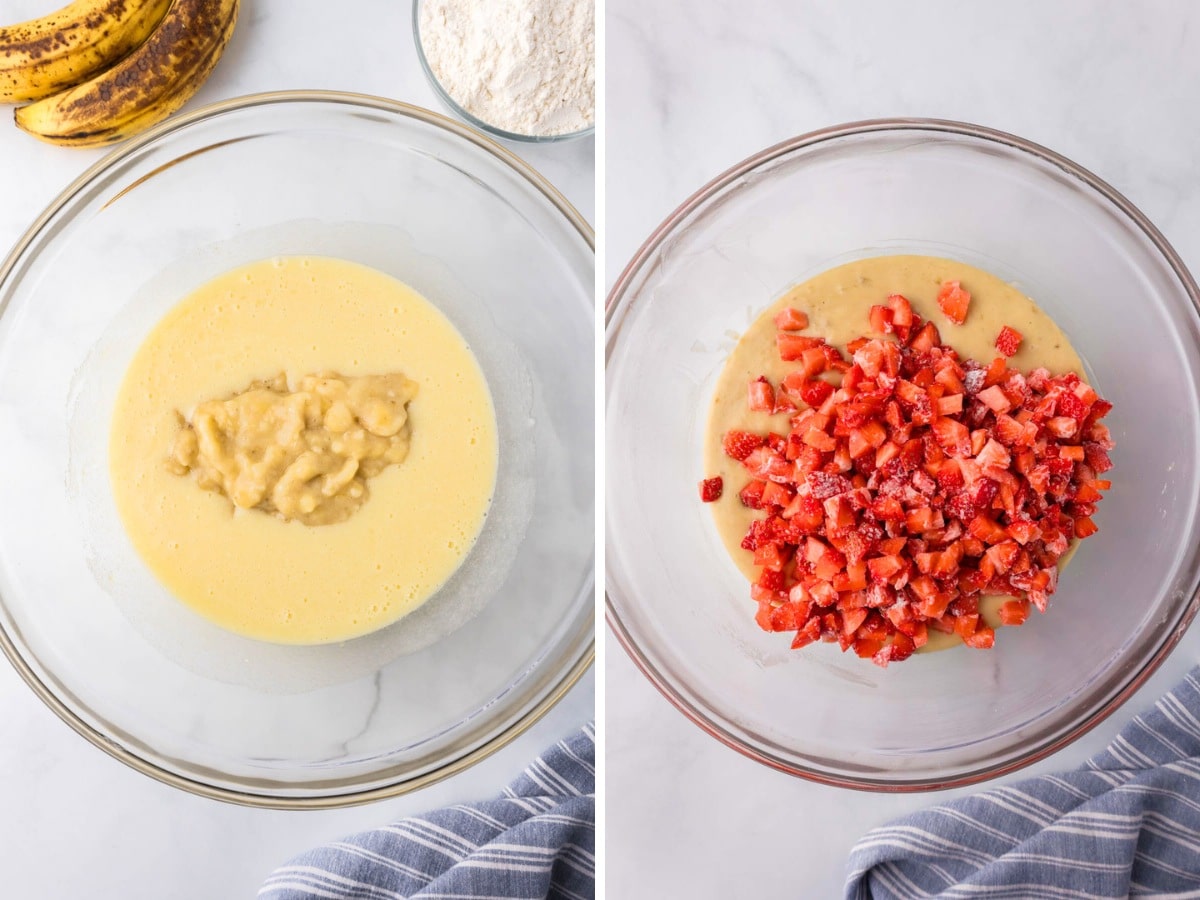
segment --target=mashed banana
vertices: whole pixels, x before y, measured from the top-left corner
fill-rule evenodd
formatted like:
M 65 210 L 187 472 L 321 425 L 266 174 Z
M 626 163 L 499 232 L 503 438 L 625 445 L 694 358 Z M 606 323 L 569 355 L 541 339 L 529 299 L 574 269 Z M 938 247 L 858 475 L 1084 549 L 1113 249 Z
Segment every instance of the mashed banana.
M 199 486 L 225 495 L 237 508 L 257 509 L 311 526 L 344 522 L 369 499 L 367 480 L 408 457 L 411 430 L 406 406 L 417 394 L 417 384 L 400 373 L 347 377 L 331 372 L 304 376 L 291 388 L 284 373 L 269 381 L 259 381 L 227 399 L 206 401 L 197 406 L 189 422 L 183 421 L 167 462 L 169 470 L 181 476 L 192 472 Z

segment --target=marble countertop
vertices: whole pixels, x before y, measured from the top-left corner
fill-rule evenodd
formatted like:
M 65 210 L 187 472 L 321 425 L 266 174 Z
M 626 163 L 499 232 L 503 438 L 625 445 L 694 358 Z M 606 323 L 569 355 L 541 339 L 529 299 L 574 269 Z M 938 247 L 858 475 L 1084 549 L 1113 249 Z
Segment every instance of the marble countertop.
M 607 0 L 605 275 L 609 285 L 653 228 L 694 190 L 737 161 L 780 140 L 832 124 L 876 117 L 919 116 L 965 120 L 1013 132 L 1063 153 L 1111 183 L 1150 216 L 1193 269 L 1200 267 L 1200 116 L 1193 97 L 1200 74 L 1200 9 L 1188 4 L 1024 0 L 1002 4 L 912 3 L 758 0 L 735 4 L 712 0 L 681 4 Z M 765 768 L 716 743 L 672 708 L 642 677 L 609 634 L 605 677 L 607 734 L 606 874 L 608 896 L 625 900 L 663 897 L 748 898 L 841 896 L 844 859 L 856 839 L 869 828 L 933 801 L 933 796 L 868 794 L 816 785 Z M 1103 746 L 1135 710 L 1150 704 L 1200 658 L 1200 629 L 1193 627 L 1165 665 L 1123 709 L 1082 739 L 1024 774 L 1072 767 Z
M 591 671 L 549 715 L 513 744 L 461 775 L 412 795 L 357 808 L 318 812 L 283 812 L 246 809 L 190 796 L 128 769 L 79 738 L 40 703 L 6 663 L 0 662 L 0 867 L 0 896 L 18 898 L 249 898 L 275 866 L 312 845 L 431 808 L 492 795 L 517 774 L 539 750 L 592 717 L 595 680 Z M 419 66 L 412 44 L 409 3 L 398 0 L 359 0 L 348 13 L 343 5 L 311 0 L 243 0 L 242 18 L 225 58 L 188 108 L 248 93 L 297 88 L 332 89 L 384 95 L 442 111 Z M 10 125 L 0 124 L 0 251 L 7 252 L 42 209 L 103 152 L 54 148 L 38 143 Z M 594 216 L 594 140 L 589 138 L 557 146 L 511 145 L 513 149 L 549 178 L 590 221 Z M 6 0 L 2 15 L 5 22 L 22 20 L 62 6 L 61 0 Z

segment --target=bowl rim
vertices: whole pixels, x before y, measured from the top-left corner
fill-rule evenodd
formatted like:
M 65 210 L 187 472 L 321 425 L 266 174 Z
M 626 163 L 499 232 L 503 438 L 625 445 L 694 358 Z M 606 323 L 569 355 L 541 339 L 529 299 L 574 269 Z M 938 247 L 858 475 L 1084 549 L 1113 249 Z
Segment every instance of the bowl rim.
M 242 806 L 269 809 L 328 809 L 360 805 L 417 791 L 458 774 L 507 746 L 539 721 L 576 685 L 595 660 L 595 634 L 576 654 L 574 661 L 554 682 L 548 691 L 503 731 L 471 751 L 451 759 L 418 776 L 357 791 L 297 796 L 258 793 L 228 788 L 190 778 L 146 760 L 120 744 L 80 717 L 39 677 L 0 622 L 0 650 L 34 694 L 77 734 L 118 761 L 158 781 L 198 796 Z M 449 117 L 403 101 L 361 93 L 325 90 L 290 90 L 249 94 L 205 105 L 189 113 L 174 116 L 110 151 L 67 185 L 25 231 L 0 263 L 0 284 L 5 283 L 36 239 L 69 202 L 96 178 L 173 133 L 232 111 L 295 103 L 317 103 L 354 107 L 404 116 L 444 130 L 479 147 L 513 169 L 546 198 L 595 252 L 595 230 L 558 189 L 528 163 L 484 134 Z M 180 160 L 175 160 L 149 174 L 156 174 Z M 590 583 L 595 590 L 595 560 Z
M 1200 317 L 1200 288 L 1174 248 L 1144 213 L 1111 185 L 1068 158 L 1041 145 L 1005 131 L 963 121 L 917 117 L 898 117 L 859 120 L 818 129 L 781 141 L 733 165 L 690 195 L 652 231 L 616 279 L 605 301 L 605 358 L 606 368 L 617 345 L 625 315 L 629 309 L 627 290 L 667 237 L 684 221 L 716 194 L 759 167 L 795 151 L 853 136 L 883 132 L 932 132 L 998 144 L 1059 168 L 1110 202 L 1139 229 L 1168 264 L 1191 301 L 1194 313 Z M 605 622 L 636 667 L 678 711 L 709 735 L 742 755 L 781 772 L 825 785 L 879 793 L 909 793 L 969 786 L 1005 775 L 1033 764 L 1070 745 L 1121 707 L 1156 671 L 1177 645 L 1200 610 L 1200 584 L 1182 606 L 1176 623 L 1141 669 L 1133 673 L 1108 701 L 1087 713 L 1064 733 L 1001 764 L 950 777 L 932 776 L 893 782 L 885 778 L 842 776 L 787 762 L 754 747 L 712 720 L 700 709 L 677 693 L 668 679 L 655 668 L 621 619 L 605 582 Z
M 434 73 L 426 55 L 420 35 L 420 11 L 425 0 L 413 0 L 411 23 L 417 59 L 430 85 L 441 102 L 450 110 L 469 124 L 490 135 L 509 141 L 534 144 L 550 144 L 574 140 L 594 134 L 596 127 L 596 111 L 593 109 L 593 124 L 577 131 L 554 134 L 540 135 L 507 131 L 479 118 L 468 111 L 454 99 Z

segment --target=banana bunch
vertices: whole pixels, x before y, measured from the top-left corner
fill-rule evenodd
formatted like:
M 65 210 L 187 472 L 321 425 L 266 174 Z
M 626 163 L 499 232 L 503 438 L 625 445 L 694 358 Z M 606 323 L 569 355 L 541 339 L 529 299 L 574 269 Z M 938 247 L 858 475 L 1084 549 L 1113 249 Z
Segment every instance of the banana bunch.
M 54 144 L 82 147 L 103 145 L 123 140 L 165 119 L 193 96 L 218 62 L 236 25 L 240 0 L 77 0 L 54 14 L 10 27 L 0 27 L 0 102 L 31 102 L 15 110 L 16 125 L 37 138 Z

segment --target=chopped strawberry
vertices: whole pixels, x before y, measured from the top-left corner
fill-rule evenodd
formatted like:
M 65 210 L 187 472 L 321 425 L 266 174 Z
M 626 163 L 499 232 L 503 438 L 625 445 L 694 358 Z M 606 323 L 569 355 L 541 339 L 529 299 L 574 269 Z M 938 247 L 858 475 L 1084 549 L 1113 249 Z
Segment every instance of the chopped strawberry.
M 806 380 L 800 386 L 799 392 L 803 400 L 811 407 L 820 407 L 833 392 L 834 388 L 832 384 L 823 380 Z
M 831 361 L 821 345 L 804 350 L 798 358 L 803 362 L 801 372 L 805 378 L 811 379 L 825 371 L 830 367 Z
M 743 431 L 731 430 L 725 433 L 723 441 L 723 451 L 729 457 L 742 462 L 755 450 L 764 444 L 764 437 Z
M 808 316 L 803 312 L 791 307 L 786 307 L 777 314 L 774 320 L 777 329 L 781 331 L 798 331 L 807 328 L 809 323 Z
M 789 558 L 780 550 L 779 544 L 762 544 L 754 552 L 754 564 L 767 569 L 782 570 Z
M 994 384 L 980 391 L 976 396 L 979 401 L 984 404 L 993 412 L 999 414 L 1006 413 L 1012 409 L 1013 405 L 1001 388 Z
M 902 633 L 897 633 L 890 642 L 883 647 L 874 655 L 873 660 L 876 664 L 886 668 L 890 662 L 898 662 L 908 658 L 916 649 L 912 639 Z
M 739 497 L 742 504 L 748 508 L 757 509 L 763 508 L 763 497 L 766 485 L 766 482 L 756 480 L 749 483 L 739 492 Z
M 963 638 L 964 644 L 972 648 L 983 649 L 991 648 L 994 644 L 994 630 L 987 626 L 980 627 L 972 634 Z
M 814 642 L 820 638 L 821 628 L 820 619 L 812 618 L 802 627 L 798 631 L 791 645 L 791 649 L 798 649 Z
M 787 507 L 793 500 L 793 491 L 784 485 L 773 481 L 768 481 L 763 486 L 761 498 L 763 506 L 772 506 Z
M 756 480 L 774 480 L 782 482 L 789 480 L 792 467 L 782 456 L 766 446 L 761 446 L 750 453 L 743 462 L 744 466 Z
M 775 406 L 775 399 L 774 390 L 765 377 L 761 377 L 750 382 L 748 388 L 748 409 L 755 411 L 772 412 Z
M 981 467 L 996 466 L 1007 469 L 1011 462 L 1011 456 L 1007 449 L 994 439 L 988 439 L 985 445 L 976 456 L 976 461 Z
M 970 293 L 961 287 L 960 282 L 953 280 L 948 280 L 942 284 L 937 296 L 937 302 L 942 311 L 950 321 L 957 325 L 961 325 L 965 322 L 971 298 Z
M 870 308 L 869 314 L 870 324 L 873 331 L 880 334 L 889 334 L 893 332 L 893 311 L 887 306 L 879 305 L 875 305 Z
M 1005 357 L 1011 357 L 1015 355 L 1024 336 L 1019 332 L 1007 325 L 1004 325 L 996 339 L 995 345 L 1000 354 Z
M 700 494 L 702 502 L 713 502 L 720 498 L 723 492 L 723 479 L 719 476 L 700 481 Z
M 1016 599 L 1006 601 L 1000 606 L 998 614 L 1001 624 L 1007 626 L 1016 626 L 1024 623 L 1028 617 L 1030 604 L 1027 600 Z
M 777 569 L 764 568 L 758 578 L 757 585 L 767 591 L 775 592 L 783 590 L 785 584 L 783 572 Z
M 909 345 L 910 349 L 919 353 L 926 353 L 940 344 L 940 335 L 935 325 L 931 322 L 927 322 L 912 339 Z
M 984 387 L 1005 383 L 1011 372 L 1007 367 L 1007 361 L 1005 357 L 997 356 L 992 361 L 986 369 L 985 374 Z M 1010 404 L 1014 402 L 1010 397 Z
M 887 297 L 887 304 L 892 314 L 891 318 L 893 326 L 897 328 L 906 328 L 912 326 L 914 322 L 914 314 L 910 302 L 901 294 L 892 294 Z
M 806 483 L 812 496 L 819 500 L 824 500 L 850 490 L 852 486 L 848 479 L 840 475 L 831 474 L 826 472 L 812 472 L 806 478 Z
M 960 393 L 942 396 L 938 398 L 936 406 L 939 416 L 952 416 L 962 413 L 964 404 L 964 395 Z
M 819 346 L 821 340 L 814 338 L 779 331 L 776 336 L 777 349 L 782 360 L 787 361 L 794 361 L 800 359 L 804 352 Z
M 940 447 L 948 454 L 952 456 L 963 457 L 969 456 L 971 449 L 969 432 L 965 425 L 951 417 L 942 417 L 932 423 L 933 432 Z

